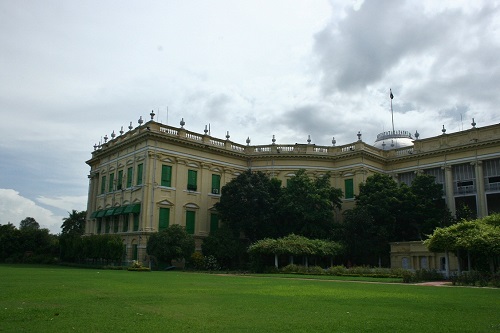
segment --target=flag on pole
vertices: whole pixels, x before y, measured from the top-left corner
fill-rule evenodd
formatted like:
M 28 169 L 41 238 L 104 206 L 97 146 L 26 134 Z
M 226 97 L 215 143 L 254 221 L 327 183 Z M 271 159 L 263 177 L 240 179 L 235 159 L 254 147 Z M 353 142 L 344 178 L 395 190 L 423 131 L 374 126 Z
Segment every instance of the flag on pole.
M 390 99 L 393 99 L 394 97 L 392 93 L 392 89 L 390 89 Z

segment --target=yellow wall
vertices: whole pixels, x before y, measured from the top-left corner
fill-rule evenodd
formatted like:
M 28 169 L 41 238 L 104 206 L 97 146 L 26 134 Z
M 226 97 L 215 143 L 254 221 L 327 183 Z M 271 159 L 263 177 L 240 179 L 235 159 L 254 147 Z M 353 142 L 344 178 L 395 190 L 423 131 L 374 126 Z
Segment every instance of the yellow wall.
M 454 212 L 455 196 L 452 185 L 451 166 L 462 163 L 473 163 L 481 176 L 481 160 L 500 158 L 500 124 L 416 141 L 414 147 L 384 151 L 360 141 L 341 146 L 319 146 L 308 144 L 254 146 L 237 144 L 228 140 L 224 140 L 151 121 L 105 143 L 93 152 L 92 157 L 87 163 L 90 167 L 89 183 L 88 218 L 86 226 L 86 234 L 96 233 L 98 219 L 90 216 L 96 211 L 137 203 L 141 203 L 139 231 L 132 231 L 133 214 L 117 216 L 119 232 L 127 246 L 128 259 L 132 259 L 132 250 L 134 243 L 139 249 L 139 259 L 143 261 L 148 234 L 158 231 L 160 207 L 170 208 L 170 224 L 185 225 L 186 211 L 193 210 L 196 215 L 194 235 L 200 250 L 201 239 L 210 233 L 210 215 L 221 194 L 211 194 L 211 174 L 221 175 L 221 187 L 249 168 L 266 173 L 281 180 L 283 184 L 300 169 L 305 169 L 309 175 L 318 176 L 330 171 L 332 185 L 343 190 L 345 179 L 353 179 L 354 193 L 358 193 L 359 185 L 374 173 L 386 173 L 398 180 L 398 174 L 421 171 L 428 168 L 441 168 L 447 172 L 446 199 L 450 210 Z M 483 179 L 478 179 L 478 217 L 487 215 Z M 163 164 L 172 166 L 172 187 L 161 187 L 161 168 Z M 189 169 L 198 171 L 197 191 L 187 191 L 187 175 Z M 121 190 L 115 182 L 113 192 L 108 191 L 109 177 L 113 172 L 116 182 L 120 169 L 124 174 Z M 138 164 L 143 164 L 143 181 L 141 185 L 136 185 L 136 172 Z M 134 169 L 132 187 L 126 188 L 126 174 L 129 167 Z M 344 199 L 342 210 L 354 208 L 354 199 Z M 104 174 L 107 178 L 106 191 L 101 195 L 101 179 Z M 124 219 L 129 219 L 129 229 L 123 233 L 122 228 Z M 336 218 L 340 220 L 342 215 L 338 213 Z

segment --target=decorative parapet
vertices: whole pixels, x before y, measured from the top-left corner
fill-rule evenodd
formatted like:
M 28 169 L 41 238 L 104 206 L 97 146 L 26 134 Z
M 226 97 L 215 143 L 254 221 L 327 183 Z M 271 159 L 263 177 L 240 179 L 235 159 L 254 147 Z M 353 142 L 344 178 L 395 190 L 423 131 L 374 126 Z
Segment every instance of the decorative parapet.
M 493 125 L 481 128 L 473 128 L 469 130 L 414 141 L 414 146 L 401 148 L 385 151 L 367 144 L 360 140 L 349 144 L 338 146 L 318 146 L 314 144 L 276 144 L 274 139 L 273 144 L 251 146 L 248 138 L 246 146 L 230 141 L 228 132 L 225 140 L 209 136 L 206 130 L 204 134 L 189 131 L 182 127 L 177 128 L 152 121 L 146 123 L 126 132 L 120 131 L 120 135 L 116 136 L 102 144 L 96 145 L 93 154 L 99 154 L 99 152 L 131 139 L 146 132 L 153 133 L 182 140 L 200 143 L 216 148 L 253 156 L 274 154 L 291 155 L 297 154 L 318 155 L 339 155 L 362 151 L 370 154 L 394 158 L 443 149 L 450 146 L 461 146 L 479 143 L 493 139 L 498 140 L 498 125 Z M 382 139 L 386 136 L 412 137 L 410 133 L 405 131 L 379 133 L 378 139 Z

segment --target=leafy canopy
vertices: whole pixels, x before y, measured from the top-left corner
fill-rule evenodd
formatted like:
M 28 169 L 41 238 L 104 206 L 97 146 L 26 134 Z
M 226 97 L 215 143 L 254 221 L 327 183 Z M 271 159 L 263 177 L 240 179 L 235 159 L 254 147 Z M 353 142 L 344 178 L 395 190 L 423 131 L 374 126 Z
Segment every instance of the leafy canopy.
M 68 217 L 63 218 L 63 223 L 61 226 L 62 234 L 70 234 L 83 235 L 85 230 L 86 215 L 86 211 L 80 211 L 72 210 Z
M 147 244 L 147 253 L 156 256 L 158 260 L 165 262 L 169 265 L 172 260 L 180 260 L 184 258 L 189 258 L 195 249 L 195 242 L 193 237 L 185 231 L 185 228 L 179 225 L 175 224 L 163 230 L 152 234 L 149 238 Z

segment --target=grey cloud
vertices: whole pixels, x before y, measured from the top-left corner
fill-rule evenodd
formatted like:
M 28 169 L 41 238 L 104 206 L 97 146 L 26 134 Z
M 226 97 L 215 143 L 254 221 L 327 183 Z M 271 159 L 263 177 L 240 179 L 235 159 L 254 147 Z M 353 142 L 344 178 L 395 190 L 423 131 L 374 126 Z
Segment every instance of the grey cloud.
M 337 24 L 332 23 L 316 35 L 314 49 L 318 56 L 320 69 L 322 73 L 322 88 L 324 93 L 328 95 L 336 91 L 351 91 L 363 88 L 382 79 L 387 72 L 408 56 L 429 52 L 433 52 L 432 48 L 446 38 L 448 33 L 453 28 L 445 22 L 456 19 L 459 13 L 455 11 L 434 17 L 426 17 L 420 13 L 408 10 L 408 6 L 402 1 L 365 1 L 358 11 L 352 9 L 348 11 L 347 16 Z

